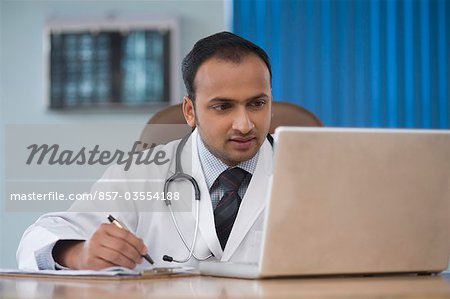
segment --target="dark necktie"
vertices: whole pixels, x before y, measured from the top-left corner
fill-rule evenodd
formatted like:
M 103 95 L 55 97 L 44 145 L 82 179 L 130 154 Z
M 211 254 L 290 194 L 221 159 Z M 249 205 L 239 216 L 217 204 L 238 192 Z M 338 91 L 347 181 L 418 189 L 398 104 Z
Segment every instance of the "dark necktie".
M 242 182 L 248 173 L 248 172 L 238 167 L 232 168 L 225 171 L 218 177 L 219 185 L 226 191 L 216 207 L 214 211 L 215 224 L 217 235 L 221 245 L 222 249 L 224 249 L 232 229 L 241 202 L 241 198 L 238 193 L 238 190 Z

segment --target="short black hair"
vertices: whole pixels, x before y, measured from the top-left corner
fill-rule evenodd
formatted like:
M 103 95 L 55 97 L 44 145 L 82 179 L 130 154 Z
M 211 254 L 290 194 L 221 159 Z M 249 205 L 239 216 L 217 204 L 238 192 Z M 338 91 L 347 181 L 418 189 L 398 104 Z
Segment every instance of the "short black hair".
M 242 58 L 250 54 L 255 54 L 265 62 L 270 74 L 270 83 L 272 80 L 272 74 L 270 61 L 266 52 L 261 48 L 255 44 L 233 33 L 224 31 L 204 38 L 196 42 L 193 48 L 182 61 L 182 73 L 184 82 L 188 95 L 192 101 L 195 101 L 195 95 L 194 80 L 199 67 L 205 61 L 212 57 L 216 57 L 223 60 L 238 63 L 242 60 Z

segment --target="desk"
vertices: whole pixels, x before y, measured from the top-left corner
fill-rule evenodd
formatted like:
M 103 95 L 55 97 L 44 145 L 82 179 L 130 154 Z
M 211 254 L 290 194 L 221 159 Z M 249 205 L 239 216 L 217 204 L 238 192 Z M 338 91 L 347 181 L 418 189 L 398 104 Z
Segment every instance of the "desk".
M 199 276 L 178 278 L 129 281 L 81 281 L 17 278 L 0 278 L 0 298 L 5 299 L 59 298 L 94 299 L 103 299 L 122 298 L 126 299 L 143 298 L 316 298 L 351 298 L 359 299 L 372 298 L 450 298 L 450 275 L 443 275 L 439 276 L 396 276 L 374 277 L 316 278 L 256 280 L 230 279 Z

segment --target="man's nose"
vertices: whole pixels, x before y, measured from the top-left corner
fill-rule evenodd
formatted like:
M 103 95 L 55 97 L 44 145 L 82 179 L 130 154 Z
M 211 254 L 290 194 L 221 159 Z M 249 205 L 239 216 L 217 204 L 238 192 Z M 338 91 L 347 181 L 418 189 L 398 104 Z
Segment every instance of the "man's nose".
M 245 109 L 239 109 L 236 114 L 233 118 L 233 124 L 232 128 L 238 131 L 242 134 L 246 134 L 250 132 L 254 127 L 254 124 L 247 110 Z

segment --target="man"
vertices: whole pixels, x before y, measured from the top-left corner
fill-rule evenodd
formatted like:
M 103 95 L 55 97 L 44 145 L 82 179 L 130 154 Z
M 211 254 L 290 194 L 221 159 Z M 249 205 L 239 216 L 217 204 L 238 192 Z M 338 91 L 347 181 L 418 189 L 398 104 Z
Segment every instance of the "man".
M 265 188 L 272 165 L 272 148 L 266 137 L 268 133 L 271 119 L 271 67 L 266 53 L 256 45 L 231 33 L 223 32 L 205 38 L 197 42 L 183 61 L 182 72 L 188 95 L 183 98 L 183 112 L 188 124 L 194 129 L 187 142 L 192 145 L 192 166 L 188 173 L 198 182 L 201 196 L 199 215 L 199 231 L 194 251 L 196 258 L 189 259 L 186 264 L 196 266 L 197 260 L 208 256 L 221 261 L 237 261 L 256 262 L 259 255 L 259 244 L 262 228 L 262 212 L 264 208 Z M 167 254 L 179 259 L 186 257 L 189 252 L 180 237 L 169 213 L 124 212 L 115 214 L 129 228 L 130 232 L 105 222 L 108 213 L 79 212 L 74 209 L 68 212 L 44 215 L 24 233 L 17 254 L 19 269 L 50 269 L 67 267 L 74 269 L 99 269 L 112 266 L 121 266 L 129 268 L 148 267 L 141 257 L 148 253 L 153 257 L 157 266 L 168 265 L 160 257 Z M 195 213 L 175 213 L 187 243 L 191 244 L 195 231 Z M 152 176 L 156 171 L 166 178 L 174 171 L 173 163 L 168 166 L 152 166 L 138 167 L 135 171 L 139 177 Z M 132 176 L 112 166 L 107 171 L 101 181 L 114 177 L 132 181 Z M 158 147 L 174 160 L 180 140 Z M 124 192 L 124 186 L 111 185 L 110 188 L 119 192 Z M 233 191 L 228 189 L 227 182 L 235 185 Z M 93 190 L 104 188 L 95 184 Z

